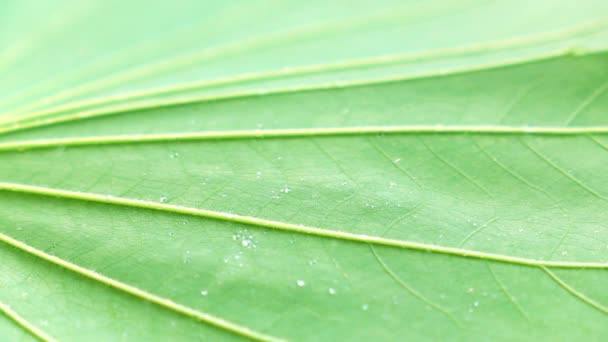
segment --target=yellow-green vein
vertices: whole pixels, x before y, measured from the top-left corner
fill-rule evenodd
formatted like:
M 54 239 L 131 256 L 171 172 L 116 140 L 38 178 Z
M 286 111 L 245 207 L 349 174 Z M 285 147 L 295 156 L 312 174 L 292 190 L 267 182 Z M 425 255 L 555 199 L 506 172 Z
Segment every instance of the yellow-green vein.
M 542 266 L 564 268 L 608 269 L 608 263 L 596 262 L 584 262 L 550 261 L 519 257 L 450 247 L 405 240 L 391 239 L 368 235 L 351 233 L 343 231 L 320 228 L 264 219 L 256 217 L 246 216 L 223 212 L 134 199 L 123 198 L 113 196 L 56 189 L 45 187 L 4 182 L 0 182 L 0 190 L 68 199 L 86 201 L 167 212 L 202 217 L 222 221 L 232 222 L 265 228 L 354 242 L 387 246 L 405 249 L 430 252 L 469 258 L 474 258 L 530 266 Z
M 145 291 L 136 287 L 121 282 L 85 268 L 53 255 L 51 255 L 22 242 L 0 232 L 0 241 L 17 249 L 47 261 L 53 264 L 69 270 L 110 287 L 129 294 L 177 313 L 241 336 L 260 341 L 282 341 L 279 338 L 261 333 L 246 327 L 227 321 L 223 319 L 191 308 Z

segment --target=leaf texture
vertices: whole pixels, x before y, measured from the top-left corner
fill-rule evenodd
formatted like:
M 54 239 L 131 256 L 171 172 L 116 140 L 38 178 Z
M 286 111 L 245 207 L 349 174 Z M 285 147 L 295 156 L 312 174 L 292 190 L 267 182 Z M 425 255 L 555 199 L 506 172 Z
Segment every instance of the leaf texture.
M 0 77 L 0 301 L 0 334 L 10 340 L 357 340 L 574 340 L 598 340 L 608 332 L 608 210 L 608 34 L 607 3 L 600 1 L 493 2 L 456 0 L 437 2 L 216 2 L 10 1 L 2 6 Z

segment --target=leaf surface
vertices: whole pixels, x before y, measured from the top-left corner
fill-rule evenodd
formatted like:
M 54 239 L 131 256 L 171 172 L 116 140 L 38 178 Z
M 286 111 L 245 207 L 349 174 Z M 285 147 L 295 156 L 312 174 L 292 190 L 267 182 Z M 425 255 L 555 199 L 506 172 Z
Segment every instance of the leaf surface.
M 597 339 L 608 332 L 608 224 L 608 114 L 608 22 L 600 15 L 607 5 L 601 1 L 508 2 L 452 1 L 437 3 L 370 2 L 358 5 L 260 1 L 229 4 L 193 1 L 148 4 L 143 16 L 140 3 L 130 1 L 118 10 L 112 2 L 14 2 L 7 4 L 0 42 L 8 48 L 0 61 L 0 242 L 0 311 L 0 333 L 12 339 L 111 340 L 287 339 L 291 340 L 436 339 L 474 340 Z

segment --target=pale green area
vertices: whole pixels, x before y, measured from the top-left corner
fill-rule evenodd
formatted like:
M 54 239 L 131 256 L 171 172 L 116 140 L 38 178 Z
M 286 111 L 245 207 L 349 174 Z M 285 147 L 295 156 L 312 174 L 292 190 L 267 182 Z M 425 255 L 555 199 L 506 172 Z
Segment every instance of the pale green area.
M 347 2 L 215 2 L 9 1 L 0 14 L 0 87 L 0 144 L 45 139 L 147 134 L 282 129 L 436 125 L 470 127 L 470 132 L 369 134 L 173 141 L 5 150 L 0 152 L 0 247 L 0 300 L 38 329 L 60 341 L 226 340 L 244 338 L 243 330 L 216 327 L 219 318 L 273 337 L 294 340 L 600 340 L 608 334 L 608 135 L 599 134 L 480 133 L 478 127 L 604 127 L 608 125 L 608 9 L 607 1 L 551 1 L 536 1 Z M 497 260 L 429 252 L 278 230 L 268 227 L 176 213 L 181 208 L 203 209 L 314 228 L 496 254 Z M 159 210 L 8 190 L 10 183 L 81 192 L 150 202 Z M 176 308 L 133 295 L 103 279 L 111 279 L 214 317 L 200 321 Z M 0 316 L 0 336 L 12 342 L 31 338 L 7 316 Z M 524 258 L 534 264 L 579 262 L 580 268 L 521 266 L 505 258 Z M 384 64 L 384 56 L 408 57 Z M 104 277 L 84 277 L 84 268 Z M 316 72 L 292 72 L 316 65 Z M 76 119 L 81 114 L 98 118 Z

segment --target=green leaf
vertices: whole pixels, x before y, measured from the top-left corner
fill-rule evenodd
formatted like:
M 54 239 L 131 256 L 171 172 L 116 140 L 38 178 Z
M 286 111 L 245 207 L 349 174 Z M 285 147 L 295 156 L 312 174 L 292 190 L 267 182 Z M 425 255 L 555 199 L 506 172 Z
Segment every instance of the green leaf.
M 484 2 L 480 1 L 402 2 L 238 2 L 36 1 L 2 3 L 0 77 L 0 291 L 0 335 L 9 340 L 298 340 L 599 340 L 608 333 L 608 210 L 608 26 L 606 1 Z

